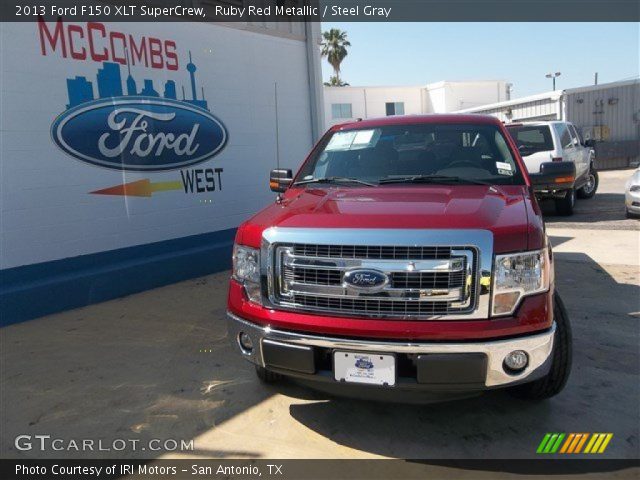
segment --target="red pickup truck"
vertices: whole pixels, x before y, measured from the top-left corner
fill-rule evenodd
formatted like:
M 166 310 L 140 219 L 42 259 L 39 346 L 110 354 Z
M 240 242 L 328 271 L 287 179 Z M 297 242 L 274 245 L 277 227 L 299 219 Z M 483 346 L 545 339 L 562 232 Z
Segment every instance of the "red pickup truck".
M 321 383 L 334 389 L 425 390 L 443 393 L 470 392 L 506 387 L 523 398 L 544 399 L 562 391 L 571 368 L 571 334 L 568 316 L 554 287 L 553 255 L 531 182 L 516 146 L 503 125 L 493 117 L 474 115 L 434 115 L 430 116 L 398 116 L 347 123 L 331 128 L 313 149 L 295 177 L 290 170 L 272 170 L 269 187 L 279 193 L 275 202 L 238 227 L 228 299 L 228 328 L 230 340 L 244 358 L 255 364 L 259 378 L 271 382 L 284 375 Z M 555 161 L 535 181 L 552 183 L 555 177 L 576 175 L 572 165 Z

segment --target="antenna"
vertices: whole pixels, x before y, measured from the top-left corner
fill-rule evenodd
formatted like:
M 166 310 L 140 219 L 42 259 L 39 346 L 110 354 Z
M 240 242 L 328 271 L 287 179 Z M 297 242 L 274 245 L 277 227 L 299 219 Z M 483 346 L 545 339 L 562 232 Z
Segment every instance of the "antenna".
M 185 89 L 183 84 L 182 87 L 181 85 L 182 90 L 183 102 L 186 99 L 185 94 Z
M 204 88 L 202 85 L 201 89 L 202 93 L 202 98 L 203 102 L 205 99 Z
M 275 118 L 276 140 L 276 156 L 277 168 L 280 169 L 280 159 L 279 136 L 279 127 L 278 104 L 278 86 L 276 81 L 274 84 L 274 89 L 275 111 Z
M 277 169 L 280 170 L 280 158 L 279 135 L 279 127 L 278 104 L 278 85 L 276 81 L 274 84 L 275 116 L 275 123 L 276 145 L 276 159 Z M 276 198 L 276 202 L 279 203 L 282 201 L 282 197 L 279 192 Z

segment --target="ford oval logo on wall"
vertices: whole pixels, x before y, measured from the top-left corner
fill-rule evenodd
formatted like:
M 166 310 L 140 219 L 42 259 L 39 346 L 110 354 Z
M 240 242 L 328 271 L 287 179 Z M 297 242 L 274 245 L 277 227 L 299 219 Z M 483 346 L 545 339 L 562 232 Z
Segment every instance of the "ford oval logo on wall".
M 223 149 L 227 140 L 227 133 L 223 124 L 207 110 L 186 102 L 165 98 L 138 96 L 125 96 L 100 99 L 83 103 L 63 112 L 52 124 L 51 132 L 54 142 L 68 154 L 87 163 L 112 169 L 131 171 L 159 171 L 183 168 L 203 162 L 213 157 Z
M 380 291 L 389 283 L 390 279 L 385 273 L 377 270 L 363 269 L 357 269 L 346 272 L 344 275 L 343 281 L 346 287 L 362 292 L 367 292 L 372 293 Z

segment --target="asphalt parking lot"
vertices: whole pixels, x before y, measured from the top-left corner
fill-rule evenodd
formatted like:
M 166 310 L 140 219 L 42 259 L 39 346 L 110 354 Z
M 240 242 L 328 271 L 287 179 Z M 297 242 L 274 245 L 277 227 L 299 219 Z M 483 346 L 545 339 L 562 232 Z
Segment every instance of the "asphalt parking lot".
M 535 458 L 535 449 L 546 432 L 611 432 L 615 435 L 603 457 L 610 458 L 636 458 L 640 455 L 639 422 L 640 221 L 624 219 L 623 187 L 631 171 L 602 172 L 600 191 L 594 200 L 579 200 L 575 217 L 554 217 L 552 207 L 546 208 L 548 232 L 556 249 L 556 285 L 566 304 L 573 325 L 574 343 L 573 373 L 565 390 L 556 398 L 537 404 L 515 399 L 500 391 L 453 402 L 424 404 L 393 404 L 337 398 L 286 381 L 277 387 L 259 384 L 251 367 L 234 353 L 226 340 L 225 305 L 228 271 L 92 306 L 5 327 L 1 331 L 2 457 L 84 457 L 153 458 L 157 457 L 274 458 Z M 193 452 L 114 451 L 17 451 L 13 439 L 20 434 L 45 434 L 64 439 L 154 439 L 195 439 Z

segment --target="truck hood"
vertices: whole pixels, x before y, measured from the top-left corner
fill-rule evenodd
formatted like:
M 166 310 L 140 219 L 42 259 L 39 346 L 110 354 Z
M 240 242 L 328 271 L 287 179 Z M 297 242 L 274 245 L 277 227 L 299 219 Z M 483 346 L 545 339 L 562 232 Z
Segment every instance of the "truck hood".
M 494 248 L 497 253 L 542 248 L 542 224 L 537 206 L 532 200 L 527 188 L 523 186 L 501 186 L 491 187 L 479 185 L 450 186 L 436 185 L 388 185 L 379 187 L 297 188 L 289 189 L 280 203 L 275 203 L 264 209 L 243 225 L 239 234 L 243 244 L 258 246 L 263 230 L 270 227 L 341 228 L 454 229 L 486 229 L 494 233 Z

